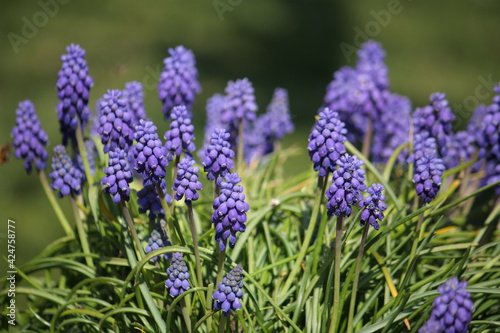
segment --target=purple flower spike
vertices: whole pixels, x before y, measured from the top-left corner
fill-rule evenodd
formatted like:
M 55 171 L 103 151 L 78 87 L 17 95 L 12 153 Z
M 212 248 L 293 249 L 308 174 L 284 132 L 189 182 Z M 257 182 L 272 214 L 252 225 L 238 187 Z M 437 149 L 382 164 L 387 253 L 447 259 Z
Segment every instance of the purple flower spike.
M 145 121 L 144 119 L 140 119 L 138 124 L 135 127 L 134 137 L 137 142 L 135 146 L 133 146 L 132 150 L 134 162 L 134 169 L 141 175 L 149 180 L 153 184 L 159 184 L 166 175 L 165 169 L 168 165 L 167 150 L 163 145 L 156 131 L 157 128 L 152 121 Z
M 358 61 L 356 67 L 357 70 L 365 73 L 369 73 L 373 80 L 376 84 L 379 89 L 384 90 L 389 88 L 388 70 L 385 61 L 385 56 L 386 54 L 380 43 L 371 40 L 362 44 L 357 54 L 358 56 Z
M 145 253 L 147 254 L 155 250 L 168 246 L 172 245 L 168 239 L 166 231 L 166 221 L 162 218 L 155 226 L 148 240 L 148 244 L 145 248 Z M 149 260 L 155 262 L 160 257 L 164 259 L 169 259 L 173 256 L 171 253 L 165 253 L 154 257 Z
M 132 173 L 127 158 L 127 154 L 123 149 L 115 148 L 115 150 L 109 152 L 109 166 L 104 171 L 105 175 L 100 183 L 105 186 L 105 192 L 111 194 L 116 205 L 122 201 L 129 201 L 130 197 L 130 189 L 129 185 L 132 181 Z
M 361 214 L 361 225 L 363 226 L 367 221 L 375 230 L 379 230 L 379 224 L 376 220 L 381 221 L 385 218 L 384 217 L 383 211 L 387 210 L 387 206 L 384 202 L 386 198 L 384 194 L 383 195 L 384 186 L 380 184 L 376 183 L 367 189 L 369 196 L 368 196 L 359 202 L 359 206 L 364 209 Z
M 337 163 L 338 167 L 333 173 L 332 183 L 327 191 L 325 195 L 328 199 L 327 206 L 329 216 L 335 215 L 338 216 L 349 216 L 352 212 L 352 206 L 357 205 L 362 199 L 361 191 L 366 191 L 366 186 L 364 183 L 365 178 L 364 177 L 365 171 L 361 167 L 364 163 L 356 157 L 346 153 L 341 156 Z
M 209 180 L 213 180 L 221 176 L 224 176 L 234 168 L 234 163 L 233 161 L 235 154 L 229 142 L 230 134 L 223 129 L 215 129 L 211 136 L 210 142 L 205 152 L 205 156 L 203 160 L 204 171 L 207 172 L 207 177 Z
M 54 155 L 52 159 L 52 171 L 49 176 L 52 180 L 51 187 L 52 190 L 58 190 L 58 196 L 61 198 L 73 194 L 80 194 L 82 191 L 81 186 L 84 176 L 81 170 L 75 166 L 68 155 L 64 146 L 63 145 L 54 146 Z
M 80 121 L 82 130 L 86 125 L 91 114 L 88 104 L 89 94 L 90 88 L 93 84 L 93 80 L 88 74 L 88 69 L 85 57 L 85 50 L 78 45 L 72 44 L 65 49 L 68 53 L 61 56 L 62 63 L 62 67 L 58 74 L 58 80 L 56 85 L 59 101 L 57 108 L 58 117 L 60 124 L 60 130 L 63 135 L 63 143 L 65 146 L 70 138 L 76 145 L 76 140 L 75 133 L 77 128 L 78 120 Z
M 122 98 L 122 92 L 119 90 L 108 90 L 99 104 L 100 110 L 99 126 L 98 131 L 101 137 L 101 141 L 104 145 L 104 152 L 106 153 L 113 150 L 118 147 L 127 151 L 132 144 L 133 138 L 132 120 L 131 115 L 127 108 L 126 100 Z
M 269 122 L 266 129 L 267 135 L 271 141 L 277 140 L 281 140 L 285 135 L 294 131 L 294 125 L 291 120 L 290 113 L 288 97 L 288 93 L 286 89 L 280 88 L 276 88 L 274 92 L 273 97 L 271 102 L 267 108 L 267 113 L 265 113 L 269 115 Z
M 229 316 L 230 312 L 240 310 L 242 307 L 241 301 L 244 294 L 242 289 L 243 287 L 243 266 L 237 265 L 234 269 L 229 272 L 218 285 L 218 290 L 215 291 L 212 297 L 214 300 L 214 304 L 213 306 L 214 310 L 222 310 L 224 316 Z
M 16 124 L 11 133 L 12 139 L 13 137 L 12 145 L 15 150 L 14 154 L 15 158 L 24 159 L 24 167 L 29 175 L 32 173 L 33 164 L 38 171 L 46 169 L 46 162 L 48 158 L 48 154 L 44 147 L 48 144 L 48 137 L 46 133 L 42 128 L 38 117 L 36 114 L 34 106 L 32 102 L 27 100 L 19 103 L 16 113 Z
M 184 105 L 190 114 L 195 99 L 195 95 L 201 91 L 201 86 L 198 80 L 198 72 L 196 68 L 196 63 L 194 55 L 192 51 L 182 46 L 178 46 L 175 48 L 169 48 L 170 57 L 164 58 L 164 69 L 160 76 L 160 81 L 158 85 L 159 98 L 163 104 L 163 112 L 166 120 L 170 119 L 170 115 L 173 107 L 181 105 Z
M 221 115 L 224 109 L 225 98 L 226 97 L 220 94 L 216 94 L 207 100 L 206 107 L 206 124 L 204 130 L 204 146 L 202 150 L 198 154 L 203 160 L 203 155 L 207 148 L 210 142 L 213 133 L 216 128 L 225 128 L 221 121 Z
M 148 215 L 151 220 L 154 220 L 158 217 L 165 217 L 164 211 L 161 204 L 160 199 L 157 192 L 156 185 L 146 177 L 144 180 L 144 188 L 137 192 L 137 201 L 139 208 L 139 213 L 146 213 L 149 211 Z M 166 183 L 163 178 L 160 183 L 160 187 L 165 195 L 165 199 L 167 203 L 171 203 L 172 199 L 170 195 L 166 193 Z
M 195 162 L 192 158 L 188 157 L 182 159 L 178 165 L 178 169 L 176 177 L 172 189 L 177 192 L 175 194 L 175 199 L 179 201 L 184 196 L 186 201 L 196 201 L 199 197 L 198 191 L 202 190 L 202 183 L 198 180 L 198 176 L 199 168 L 194 166 Z
M 188 268 L 182 254 L 177 252 L 172 255 L 172 261 L 170 265 L 167 269 L 167 275 L 168 277 L 165 283 L 165 285 L 168 290 L 170 295 L 175 298 L 183 293 L 189 289 L 190 285 L 189 281 L 190 275 L 188 272 Z
M 166 140 L 165 147 L 168 151 L 167 157 L 171 161 L 175 155 L 180 157 L 183 152 L 189 157 L 195 149 L 194 138 L 194 127 L 192 124 L 188 111 L 184 105 L 173 107 L 171 115 L 172 120 L 170 124 L 170 129 L 166 132 L 164 137 Z
M 142 83 L 136 81 L 132 81 L 125 84 L 125 90 L 123 91 L 124 97 L 127 101 L 127 106 L 128 110 L 131 114 L 131 122 L 133 126 L 139 124 L 139 119 L 146 119 L 146 115 L 144 105 L 144 96 L 143 87 Z
M 256 118 L 257 105 L 255 101 L 254 89 L 251 82 L 246 78 L 242 79 L 239 79 L 235 81 L 229 81 L 225 90 L 227 98 L 224 111 L 221 120 L 223 124 L 229 124 L 229 126 L 238 130 L 240 122 L 244 119 L 248 122 L 253 122 Z
M 467 281 L 460 282 L 456 276 L 447 281 L 438 288 L 439 296 L 434 299 L 432 312 L 430 317 L 426 324 L 418 331 L 419 333 L 442 332 L 466 333 L 468 330 L 468 326 L 471 321 L 474 309 L 474 305 L 470 298 L 470 293 L 466 291 Z M 436 322 L 439 326 L 436 331 L 437 327 Z
M 467 131 L 459 131 L 451 136 L 448 142 L 447 155 L 443 159 L 445 167 L 449 169 L 458 166 L 460 163 L 469 161 L 472 157 L 475 151 L 474 144 L 476 138 Z
M 220 187 L 220 195 L 214 200 L 213 205 L 214 212 L 211 218 L 211 222 L 215 224 L 215 228 L 216 234 L 214 239 L 218 242 L 220 251 L 225 251 L 228 238 L 230 248 L 234 248 L 236 240 L 236 232 L 244 232 L 246 229 L 246 222 L 247 218 L 246 213 L 249 209 L 249 205 L 244 201 L 245 197 L 242 185 L 237 185 L 241 180 L 237 173 L 228 173 L 225 177 L 225 181 L 221 180 L 219 185 Z
M 344 142 L 346 141 L 346 137 L 344 136 L 347 132 L 344 127 L 344 123 L 338 119 L 338 113 L 326 108 L 319 113 L 319 118 L 314 126 L 309 138 L 308 150 L 311 159 L 314 164 L 314 170 L 319 172 L 319 176 L 326 176 L 327 173 L 333 171 L 341 155 L 345 153 L 345 149 Z

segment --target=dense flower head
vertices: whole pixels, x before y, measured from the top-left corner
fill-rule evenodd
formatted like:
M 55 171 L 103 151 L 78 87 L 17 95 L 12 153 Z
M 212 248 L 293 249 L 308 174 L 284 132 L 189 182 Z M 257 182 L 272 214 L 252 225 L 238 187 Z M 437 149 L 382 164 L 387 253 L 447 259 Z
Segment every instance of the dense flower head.
M 214 310 L 221 310 L 225 316 L 229 316 L 231 310 L 236 311 L 241 309 L 242 307 L 241 301 L 244 294 L 243 289 L 243 268 L 241 265 L 237 265 L 236 267 L 227 274 L 219 284 L 217 289 L 214 293 L 212 297 L 214 300 L 214 304 L 213 306 Z
M 469 161 L 472 157 L 475 151 L 474 145 L 475 139 L 474 135 L 467 131 L 460 131 L 453 134 L 448 142 L 447 155 L 443 157 L 443 162 L 446 168 L 452 168 L 458 166 L 461 162 L 465 162 Z
M 438 156 L 442 157 L 447 155 L 447 147 L 452 134 L 452 122 L 455 118 L 449 106 L 444 93 L 434 93 L 430 95 L 430 104 L 421 108 L 416 109 L 413 115 L 414 133 L 435 138 L 436 140 Z
M 64 146 L 63 145 L 54 146 L 54 155 L 52 159 L 52 171 L 49 176 L 52 180 L 51 187 L 52 190 L 57 190 L 59 197 L 67 196 L 71 194 L 79 194 L 82 192 L 81 185 L 84 178 L 82 170 L 76 166 L 68 155 Z
M 270 140 L 279 140 L 283 138 L 285 134 L 290 133 L 294 131 L 294 125 L 291 120 L 288 96 L 287 90 L 282 88 L 276 88 L 273 95 L 271 103 L 268 105 L 266 114 L 268 115 L 268 123 L 265 129 L 266 133 Z
M 56 85 L 59 101 L 56 108 L 60 125 L 60 130 L 63 135 L 63 144 L 66 145 L 69 139 L 76 140 L 75 133 L 79 120 L 83 129 L 87 123 L 91 113 L 88 107 L 89 91 L 94 82 L 90 76 L 89 77 L 87 64 L 85 58 L 85 50 L 78 45 L 72 44 L 65 49 L 68 53 L 61 56 L 62 66 L 58 73 L 58 80 Z
M 480 148 L 479 153 L 479 157 L 484 158 L 488 160 L 495 160 L 500 163 L 500 103 L 494 103 L 487 107 L 487 111 L 483 118 L 479 131 L 478 140 L 478 144 Z
M 172 246 L 168 238 L 166 231 L 166 221 L 162 218 L 155 226 L 148 240 L 148 244 L 145 248 L 145 253 L 147 254 L 151 252 L 167 246 Z M 169 253 L 165 253 L 158 256 L 153 257 L 150 261 L 154 262 L 160 257 L 164 259 L 169 259 L 173 256 Z
M 249 209 L 249 205 L 245 201 L 245 196 L 243 193 L 243 186 L 237 184 L 242 181 L 237 173 L 229 173 L 219 182 L 220 190 L 220 195 L 214 199 L 213 206 L 214 212 L 211 218 L 211 222 L 215 224 L 215 239 L 219 246 L 220 252 L 226 249 L 227 240 L 229 239 L 229 247 L 233 249 L 236 241 L 236 232 L 245 232 L 247 218 L 246 213 Z
M 167 269 L 167 279 L 165 285 L 168 290 L 170 295 L 175 298 L 183 293 L 189 289 L 190 285 L 189 280 L 190 276 L 187 265 L 183 257 L 182 253 L 177 252 L 172 254 L 172 260 L 170 265 Z
M 359 206 L 364 209 L 361 214 L 361 225 L 364 225 L 367 221 L 375 230 L 379 230 L 379 225 L 378 221 L 382 221 L 384 217 L 383 211 L 387 210 L 387 206 L 384 202 L 386 198 L 384 194 L 383 195 L 384 186 L 380 184 L 375 183 L 367 189 L 369 195 L 363 199 L 359 202 Z
M 483 104 L 479 104 L 474 110 L 471 117 L 468 122 L 466 130 L 470 133 L 469 134 L 474 136 L 476 144 L 481 141 L 481 137 L 482 135 L 481 130 L 482 124 L 484 117 L 488 112 L 488 108 L 487 106 Z
M 414 162 L 414 171 L 413 182 L 416 183 L 416 191 L 420 198 L 426 203 L 430 203 L 437 195 L 440 189 L 441 177 L 445 168 L 441 159 L 437 157 L 436 142 L 433 137 L 428 137 L 417 134 L 414 141 L 414 153 L 409 159 L 410 163 Z
M 373 80 L 379 89 L 384 90 L 389 88 L 388 70 L 385 62 L 385 58 L 386 54 L 380 43 L 371 40 L 362 44 L 357 54 L 358 56 L 358 61 L 356 67 L 358 71 L 370 74 Z
M 202 183 L 198 180 L 198 176 L 199 168 L 195 166 L 195 161 L 190 157 L 186 157 L 181 160 L 178 165 L 177 174 L 172 188 L 175 192 L 176 190 L 175 197 L 176 200 L 181 200 L 184 195 L 186 201 L 194 201 L 198 199 L 199 195 L 198 191 L 202 190 Z
M 187 49 L 183 46 L 168 49 L 170 56 L 164 59 L 164 69 L 160 76 L 160 81 L 158 85 L 159 98 L 163 104 L 162 109 L 166 119 L 170 119 L 172 108 L 179 105 L 184 105 L 190 113 L 195 100 L 195 95 L 201 91 L 201 86 L 198 80 L 198 72 L 196 66 L 195 56 L 191 50 Z
M 33 166 L 39 171 L 44 170 L 46 166 L 46 162 L 48 158 L 48 154 L 44 147 L 48 144 L 48 136 L 42 128 L 38 117 L 36 114 L 34 106 L 32 102 L 28 100 L 19 103 L 18 109 L 16 111 L 16 124 L 11 131 L 11 135 L 13 139 L 12 145 L 15 150 L 14 154 L 15 158 L 24 159 L 24 167 L 29 175 L 31 174 Z
M 166 140 L 165 146 L 168 151 L 167 157 L 170 161 L 175 156 L 180 156 L 183 152 L 190 157 L 195 148 L 194 139 L 195 139 L 194 132 L 194 127 L 192 124 L 188 111 L 185 106 L 177 106 L 172 109 L 171 118 L 170 129 L 166 132 L 164 137 Z
M 114 202 L 118 204 L 122 201 L 129 201 L 130 197 L 130 189 L 129 185 L 132 181 L 132 174 L 127 157 L 127 153 L 122 149 L 116 147 L 113 151 L 109 151 L 109 159 L 108 166 L 104 171 L 105 175 L 100 183 L 105 186 L 105 192 L 111 194 Z
M 487 160 L 486 163 L 485 172 L 485 176 L 482 181 L 483 185 L 487 185 L 495 183 L 499 181 L 500 181 L 500 165 L 497 161 L 492 159 L 493 160 Z M 499 184 L 496 188 L 496 192 L 499 196 L 500 194 L 500 186 Z
M 349 216 L 352 212 L 352 206 L 357 205 L 362 199 L 361 191 L 366 191 L 366 186 L 364 183 L 365 178 L 364 177 L 365 171 L 361 167 L 364 163 L 356 157 L 345 153 L 340 158 L 337 162 L 338 167 L 333 173 L 332 183 L 325 193 L 328 200 L 327 204 L 328 214 L 330 216 L 334 215 L 339 216 Z
M 271 120 L 270 114 L 266 113 L 259 116 L 253 124 L 245 126 L 244 143 L 244 153 L 246 162 L 250 164 L 253 159 L 262 157 L 273 152 L 275 139 L 270 136 L 270 124 Z
M 166 175 L 166 170 L 164 169 L 168 166 L 167 151 L 157 133 L 157 128 L 152 121 L 147 121 L 141 118 L 135 127 L 134 138 L 136 142 L 132 149 L 134 164 L 134 169 L 141 175 L 149 180 L 153 184 L 159 184 Z
M 164 217 L 165 215 L 164 211 L 161 204 L 156 185 L 146 177 L 144 180 L 144 187 L 137 192 L 137 197 L 138 209 L 139 213 L 147 213 L 149 210 L 148 217 L 153 220 L 159 217 Z M 171 196 L 166 192 L 166 183 L 163 178 L 160 183 L 160 188 L 165 196 L 164 198 L 169 204 L 172 200 Z
M 313 128 L 309 136 L 308 150 L 311 159 L 314 164 L 314 170 L 319 172 L 319 176 L 326 176 L 327 173 L 334 170 L 335 166 L 341 155 L 345 153 L 345 148 L 344 143 L 346 139 L 345 135 L 347 131 L 344 127 L 344 123 L 338 119 L 338 113 L 326 108 L 319 113 L 319 118 Z
M 254 121 L 256 118 L 257 105 L 255 101 L 254 89 L 251 82 L 246 78 L 242 79 L 239 79 L 235 81 L 229 81 L 225 90 L 226 94 L 226 98 L 221 120 L 223 124 L 228 124 L 238 130 L 240 122 L 245 119 L 248 123 Z
M 210 142 L 213 133 L 216 128 L 225 129 L 225 128 L 221 121 L 221 115 L 224 109 L 225 96 L 220 94 L 215 94 L 207 100 L 206 107 L 206 120 L 204 130 L 204 142 L 203 149 L 199 151 L 200 158 L 204 159 L 203 158 L 205 152 Z
M 143 87 L 142 83 L 136 81 L 132 81 L 125 84 L 125 89 L 123 92 L 124 97 L 127 101 L 127 106 L 128 110 L 131 114 L 131 121 L 132 125 L 139 124 L 139 119 L 146 119 L 146 116 L 144 104 L 144 96 Z
M 433 330 L 436 326 L 435 322 L 439 323 L 439 330 L 435 332 L 443 332 L 466 333 L 468 330 L 468 326 L 471 320 L 474 309 L 474 305 L 470 298 L 470 293 L 466 291 L 467 281 L 460 282 L 457 277 L 453 277 L 438 287 L 439 296 L 434 299 L 432 312 L 428 322 L 419 330 L 419 333 L 425 333 L 434 332 Z
M 122 92 L 119 90 L 108 90 L 106 94 L 103 97 L 99 105 L 100 111 L 99 126 L 98 131 L 101 137 L 101 141 L 104 145 L 104 152 L 106 153 L 113 150 L 117 147 L 127 151 L 132 144 L 134 131 L 133 132 L 131 113 L 128 111 L 126 99 L 123 99 Z
M 235 154 L 229 142 L 230 134 L 223 129 L 215 128 L 211 135 L 210 141 L 206 149 L 202 164 L 209 180 L 213 180 L 220 176 L 224 176 L 234 168 L 234 163 L 233 161 Z

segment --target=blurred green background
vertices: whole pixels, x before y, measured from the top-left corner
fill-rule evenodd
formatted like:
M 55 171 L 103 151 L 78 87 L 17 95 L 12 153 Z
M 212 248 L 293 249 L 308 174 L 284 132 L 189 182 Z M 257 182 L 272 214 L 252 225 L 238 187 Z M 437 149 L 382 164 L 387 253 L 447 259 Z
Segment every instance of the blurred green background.
M 42 1 L 2 1 L 0 5 L 0 113 L 0 145 L 9 142 L 18 102 L 29 98 L 34 102 L 43 126 L 50 136 L 51 148 L 60 142 L 55 106 L 57 102 L 55 85 L 61 64 L 59 58 L 69 43 L 77 43 L 87 50 L 87 61 L 95 84 L 91 92 L 91 108 L 107 89 L 121 89 L 127 81 L 137 80 L 145 84 L 147 113 L 155 121 L 161 135 L 168 127 L 162 119 L 160 102 L 157 98 L 156 85 L 168 48 L 181 44 L 193 50 L 196 56 L 203 91 L 197 98 L 194 112 L 199 147 L 205 116 L 205 100 L 213 94 L 223 91 L 227 81 L 247 77 L 253 82 L 260 110 L 264 111 L 276 86 L 288 88 L 296 132 L 285 140 L 285 147 L 294 143 L 303 147 L 303 154 L 291 163 L 290 173 L 294 173 L 310 167 L 305 147 L 308 133 L 333 72 L 343 65 L 354 65 L 355 55 L 345 56 L 341 48 L 355 48 L 367 37 L 380 41 L 387 52 L 387 62 L 393 91 L 409 96 L 414 106 L 426 105 L 429 94 L 436 91 L 445 91 L 460 120 L 457 126 L 462 126 L 477 102 L 491 103 L 493 82 L 500 80 L 500 43 L 498 37 L 500 30 L 500 2 L 494 0 L 444 1 L 297 1 L 274 0 L 106 1 L 46 0 Z M 17 222 L 17 264 L 23 264 L 63 232 L 35 175 L 27 176 L 20 161 L 12 159 L 0 168 L 1 255 L 6 255 L 6 222 L 9 217 Z M 68 210 L 68 204 L 65 200 L 62 205 Z

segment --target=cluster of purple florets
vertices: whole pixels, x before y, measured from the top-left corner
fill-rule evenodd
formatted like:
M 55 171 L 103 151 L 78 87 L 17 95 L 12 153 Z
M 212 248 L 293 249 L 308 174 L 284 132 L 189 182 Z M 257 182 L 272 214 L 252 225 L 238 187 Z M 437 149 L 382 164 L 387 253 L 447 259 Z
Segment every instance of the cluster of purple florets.
M 169 293 L 172 297 L 176 297 L 180 295 L 189 289 L 190 285 L 189 280 L 190 276 L 187 265 L 183 257 L 182 253 L 177 252 L 172 255 L 172 260 L 170 265 L 167 269 L 167 279 L 165 285 Z
M 242 308 L 243 287 L 243 267 L 239 265 L 232 270 L 223 278 L 222 282 L 219 283 L 218 288 L 213 294 L 214 304 L 213 306 L 214 310 L 221 310 L 225 316 L 229 316 L 232 311 L 236 311 Z
M 207 178 L 210 180 L 214 180 L 219 177 L 224 176 L 234 168 L 234 163 L 233 161 L 235 154 L 229 142 L 230 134 L 223 129 L 216 128 L 213 132 L 208 145 L 205 151 L 205 155 L 203 161 L 204 171 L 207 172 Z
M 143 85 L 137 81 L 133 81 L 125 84 L 125 89 L 123 92 L 124 97 L 127 102 L 127 106 L 128 110 L 131 114 L 131 122 L 133 126 L 139 124 L 141 119 L 146 119 L 146 116 L 144 104 L 144 98 Z
M 362 210 L 360 218 L 361 220 L 361 226 L 368 222 L 376 231 L 380 227 L 378 222 L 383 220 L 384 216 L 383 212 L 387 209 L 387 205 L 385 202 L 386 198 L 384 194 L 383 195 L 384 186 L 380 184 L 376 183 L 371 185 L 367 190 L 369 195 L 363 199 L 359 202 L 359 206 L 364 209 Z
M 155 226 L 149 237 L 148 241 L 148 245 L 144 249 L 146 254 L 150 253 L 161 248 L 171 245 L 167 235 L 166 228 L 166 221 L 162 218 Z M 158 256 L 151 258 L 151 261 L 156 261 L 160 257 L 164 259 L 169 259 L 173 256 L 169 253 L 165 253 L 167 254 L 162 254 Z
M 202 183 L 198 180 L 198 176 L 199 168 L 193 164 L 197 163 L 190 157 L 186 157 L 181 160 L 178 166 L 177 174 L 172 188 L 175 192 L 175 200 L 181 200 L 183 196 L 187 202 L 198 200 L 199 196 L 198 190 L 199 192 L 202 188 Z
M 132 174 L 129 163 L 127 158 L 128 156 L 124 150 L 117 147 L 113 151 L 109 151 L 109 166 L 104 171 L 105 175 L 100 183 L 105 186 L 105 192 L 111 194 L 115 203 L 119 203 L 122 201 L 129 201 L 130 197 L 130 189 L 129 185 L 132 181 Z
M 171 117 L 170 130 L 167 131 L 164 136 L 166 141 L 165 146 L 168 152 L 166 157 L 171 161 L 175 156 L 180 157 L 183 153 L 189 156 L 196 148 L 194 142 L 195 137 L 194 134 L 194 127 L 191 121 L 191 118 L 186 107 L 181 105 L 174 107 L 171 113 Z
M 76 195 L 82 192 L 81 186 L 84 179 L 84 176 L 82 170 L 74 164 L 73 160 L 69 157 L 64 146 L 63 145 L 59 145 L 54 148 L 54 155 L 52 159 L 52 171 L 49 176 L 52 180 L 51 186 L 52 190 L 57 191 L 60 198 L 72 194 Z

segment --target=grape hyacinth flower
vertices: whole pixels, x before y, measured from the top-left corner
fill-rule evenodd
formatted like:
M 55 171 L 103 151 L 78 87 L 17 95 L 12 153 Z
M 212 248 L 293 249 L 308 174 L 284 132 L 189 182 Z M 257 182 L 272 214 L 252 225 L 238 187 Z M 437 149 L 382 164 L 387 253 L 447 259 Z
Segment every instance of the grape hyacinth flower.
M 174 198 L 179 201 L 184 196 L 186 201 L 194 201 L 198 199 L 200 194 L 196 193 L 202 189 L 202 183 L 198 180 L 198 176 L 199 168 L 194 166 L 195 162 L 192 158 L 188 157 L 182 159 L 178 165 L 177 175 L 172 188 L 176 192 Z
M 460 282 L 457 277 L 453 277 L 438 287 L 439 296 L 434 299 L 433 304 L 433 309 L 430 317 L 428 321 L 423 327 L 419 329 L 418 333 L 427 333 L 432 332 L 436 325 L 436 321 L 439 325 L 439 329 L 434 332 L 445 332 L 466 333 L 468 330 L 468 326 L 471 321 L 474 305 L 470 298 L 470 293 L 466 291 L 467 281 Z
M 269 123 L 266 129 L 267 135 L 271 141 L 277 140 L 281 140 L 285 135 L 294 131 L 294 125 L 291 119 L 289 106 L 288 93 L 286 89 L 280 88 L 276 88 L 273 95 L 272 100 L 268 107 L 266 114 L 269 115 Z
M 153 122 L 140 119 L 138 124 L 135 127 L 134 137 L 137 143 L 133 146 L 132 151 L 134 163 L 134 170 L 146 179 L 145 185 L 154 185 L 159 184 L 166 175 L 166 171 L 165 169 L 168 165 L 167 150 L 163 145 L 156 131 L 157 129 Z
M 51 187 L 52 190 L 58 190 L 58 195 L 60 198 L 72 194 L 76 195 L 82 193 L 81 184 L 84 178 L 83 172 L 73 164 L 73 162 L 66 152 L 64 145 L 59 145 L 54 148 L 54 155 L 52 159 L 52 171 L 49 176 L 52 180 Z
M 363 199 L 359 202 L 359 206 L 364 209 L 360 215 L 362 227 L 367 221 L 375 230 L 379 230 L 379 224 L 376 220 L 381 221 L 385 218 L 384 217 L 383 211 L 387 210 L 387 206 L 384 202 L 386 198 L 384 194 L 383 195 L 384 186 L 380 184 L 376 183 L 367 189 L 369 196 Z
M 131 115 L 127 108 L 126 100 L 122 98 L 122 92 L 119 90 L 108 90 L 99 105 L 100 109 L 99 127 L 98 131 L 101 137 L 101 141 L 104 145 L 104 152 L 106 153 L 113 150 L 118 147 L 127 151 L 132 144 L 134 131 L 132 130 Z
M 237 185 L 241 180 L 237 173 L 229 173 L 225 175 L 225 180 L 221 180 L 219 184 L 220 188 L 220 195 L 216 197 L 213 203 L 214 214 L 211 217 L 211 222 L 215 224 L 215 239 L 219 246 L 221 252 L 225 250 L 228 238 L 230 248 L 234 248 L 236 240 L 236 232 L 244 232 L 246 229 L 246 213 L 249 209 L 249 205 L 245 201 L 245 196 L 243 193 L 243 186 Z
M 215 94 L 207 100 L 206 107 L 206 121 L 204 131 L 204 141 L 203 148 L 198 153 L 200 158 L 203 159 L 205 151 L 210 142 L 213 133 L 216 128 L 225 129 L 225 128 L 221 121 L 221 115 L 224 109 L 225 96 L 219 94 Z
M 170 124 L 170 129 L 165 133 L 164 137 L 166 140 L 165 147 L 168 151 L 167 156 L 168 160 L 172 160 L 174 156 L 180 157 L 183 152 L 189 157 L 195 149 L 194 138 L 194 126 L 192 125 L 190 116 L 186 107 L 182 105 L 174 107 L 170 116 L 172 120 Z
M 195 100 L 195 95 L 201 91 L 201 86 L 198 80 L 198 73 L 195 58 L 193 52 L 183 46 L 168 49 L 170 56 L 164 59 L 164 69 L 160 76 L 160 81 L 158 85 L 159 98 L 163 104 L 162 110 L 167 120 L 170 119 L 172 108 L 176 106 L 183 105 L 187 108 L 189 115 Z
M 234 163 L 233 161 L 235 154 L 229 142 L 230 134 L 223 129 L 216 128 L 212 133 L 209 145 L 206 147 L 205 156 L 203 160 L 204 171 L 207 172 L 207 177 L 209 180 L 213 180 L 219 177 L 224 176 L 234 168 Z
M 148 240 L 148 244 L 145 248 L 145 253 L 148 254 L 153 251 L 168 246 L 172 245 L 168 239 L 166 231 L 166 221 L 162 218 L 155 226 Z M 173 255 L 170 253 L 165 253 L 158 256 L 151 258 L 150 261 L 155 262 L 160 257 L 164 259 L 170 259 Z
M 190 285 L 189 280 L 190 276 L 187 265 L 183 257 L 182 253 L 177 252 L 172 255 L 172 261 L 170 265 L 167 269 L 167 275 L 168 277 L 165 283 L 166 288 L 168 289 L 170 295 L 175 298 L 183 293 L 189 289 Z
M 493 88 L 499 95 L 494 97 L 499 97 L 497 103 L 494 103 L 488 106 L 480 127 L 479 130 L 480 134 L 478 144 L 480 148 L 479 157 L 488 160 L 493 160 L 500 162 L 500 84 Z
M 328 200 L 327 204 L 328 214 L 330 216 L 334 215 L 339 216 L 349 216 L 352 212 L 352 206 L 357 205 L 362 199 L 361 191 L 366 191 L 366 186 L 364 183 L 365 178 L 364 177 L 365 171 L 361 167 L 364 163 L 356 157 L 345 153 L 337 162 L 338 167 L 333 173 L 332 183 L 327 190 L 325 195 Z
M 214 310 L 222 310 L 224 316 L 229 316 L 231 310 L 236 311 L 241 309 L 242 307 L 241 301 L 244 294 L 242 289 L 243 287 L 243 268 L 241 265 L 237 265 L 236 267 L 227 274 L 219 284 L 217 289 L 214 293 L 212 297 L 214 300 L 214 304 L 213 306 Z
M 443 157 L 443 162 L 446 168 L 450 169 L 459 165 L 460 163 L 469 161 L 472 157 L 475 151 L 474 144 L 475 138 L 472 134 L 467 131 L 459 131 L 451 136 L 448 142 L 447 155 Z
M 125 84 L 125 89 L 123 92 L 124 97 L 127 101 L 127 106 L 128 110 L 131 114 L 131 122 L 133 126 L 139 124 L 139 119 L 146 119 L 146 115 L 144 105 L 144 96 L 143 87 L 142 83 L 136 81 L 132 81 Z
M 11 131 L 11 135 L 13 139 L 12 145 L 15 150 L 14 154 L 15 158 L 24 159 L 24 167 L 28 174 L 31 174 L 33 166 L 39 171 L 46 169 L 46 162 L 48 158 L 48 154 L 44 147 L 48 144 L 48 136 L 42 128 L 38 117 L 36 114 L 34 106 L 32 102 L 28 100 L 19 103 L 18 108 L 16 111 L 16 124 Z
M 488 185 L 500 181 L 500 164 L 497 162 L 493 160 L 489 160 L 486 164 L 485 171 L 485 176 L 483 179 L 483 185 Z M 496 194 L 500 195 L 500 185 L 496 187 Z
M 85 57 L 85 50 L 78 45 L 72 44 L 65 49 L 68 53 L 61 56 L 62 63 L 62 67 L 58 74 L 58 80 L 56 85 L 59 101 L 57 105 L 57 110 L 60 126 L 60 130 L 63 135 L 62 142 L 65 146 L 70 138 L 76 145 L 76 139 L 75 134 L 77 127 L 78 121 L 80 122 L 82 131 L 89 119 L 91 114 L 88 104 L 89 94 L 90 89 L 93 84 L 93 80 L 88 74 L 88 69 Z
M 161 204 L 159 196 L 155 185 L 148 178 L 144 178 L 144 184 L 145 184 L 143 188 L 137 192 L 137 202 L 139 207 L 138 209 L 139 213 L 147 213 L 149 210 L 148 216 L 151 220 L 155 220 L 158 217 L 165 217 L 165 213 Z M 170 195 L 166 191 L 166 183 L 163 178 L 160 183 L 160 187 L 165 195 L 165 199 L 167 203 L 171 203 L 172 199 Z
M 384 90 L 389 89 L 388 69 L 385 63 L 385 58 L 386 54 L 380 43 L 372 40 L 370 40 L 362 44 L 357 54 L 358 56 L 358 61 L 356 65 L 356 70 L 370 75 L 372 79 L 380 90 Z
M 109 166 L 104 171 L 105 175 L 100 183 L 105 186 L 105 192 L 111 194 L 116 205 L 122 201 L 129 201 L 130 197 L 130 189 L 129 185 L 132 181 L 132 173 L 127 158 L 127 154 L 123 149 L 115 148 L 114 150 L 109 152 Z
M 426 203 L 430 203 L 437 195 L 439 191 L 441 182 L 441 177 L 445 168 L 441 159 L 437 157 L 436 143 L 435 138 L 422 136 L 418 133 L 415 137 L 414 154 L 410 157 L 409 162 L 414 164 L 414 171 L 413 182 L 416 183 L 416 191 L 420 198 Z

